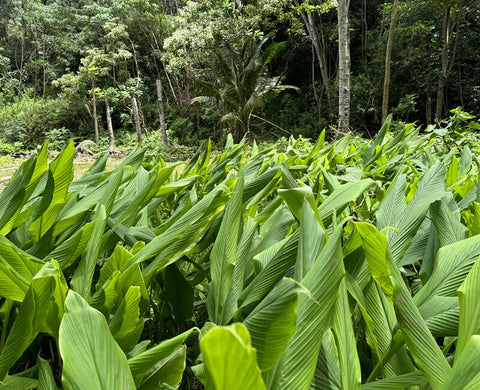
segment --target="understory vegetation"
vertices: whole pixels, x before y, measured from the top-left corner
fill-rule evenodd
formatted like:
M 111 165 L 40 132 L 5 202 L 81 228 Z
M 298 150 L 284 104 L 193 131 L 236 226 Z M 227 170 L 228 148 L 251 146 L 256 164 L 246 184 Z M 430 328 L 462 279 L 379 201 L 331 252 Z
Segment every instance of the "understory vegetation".
M 480 317 L 478 307 L 480 288 L 480 204 L 478 124 L 466 113 L 456 109 L 447 127 L 423 129 L 387 119 L 375 138 L 369 142 L 350 133 L 335 142 L 325 142 L 325 131 L 314 144 L 303 138 L 263 147 L 234 142 L 230 135 L 222 152 L 213 155 L 211 141 L 203 143 L 190 160 L 167 165 L 162 158 L 146 154 L 145 148 L 136 148 L 115 169 L 105 170 L 108 153 L 99 158 L 83 177 L 73 181 L 73 141 L 48 165 L 46 145 L 19 168 L 0 197 L 0 389 L 229 389 L 408 389 L 477 389 L 480 382 Z

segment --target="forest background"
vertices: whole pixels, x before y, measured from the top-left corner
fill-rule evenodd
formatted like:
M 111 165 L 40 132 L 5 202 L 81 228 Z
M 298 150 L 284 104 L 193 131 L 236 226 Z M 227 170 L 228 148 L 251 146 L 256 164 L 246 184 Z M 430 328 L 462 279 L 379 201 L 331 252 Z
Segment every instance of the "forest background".
M 200 140 L 211 137 L 214 142 L 223 142 L 229 130 L 238 139 L 247 133 L 258 139 L 276 139 L 290 135 L 316 138 L 325 127 L 333 134 L 351 130 L 368 137 L 375 134 L 388 113 L 392 113 L 395 120 L 414 122 L 425 127 L 448 117 L 451 109 L 457 116 L 467 112 L 477 115 L 480 109 L 480 3 L 476 0 L 395 0 L 390 2 L 374 0 L 329 1 L 273 0 L 206 0 L 186 2 L 179 0 L 2 0 L 0 6 L 0 154 L 9 154 L 34 147 L 48 137 L 53 148 L 61 149 L 70 138 L 95 140 L 99 147 L 131 146 L 147 135 L 151 143 L 196 146 Z

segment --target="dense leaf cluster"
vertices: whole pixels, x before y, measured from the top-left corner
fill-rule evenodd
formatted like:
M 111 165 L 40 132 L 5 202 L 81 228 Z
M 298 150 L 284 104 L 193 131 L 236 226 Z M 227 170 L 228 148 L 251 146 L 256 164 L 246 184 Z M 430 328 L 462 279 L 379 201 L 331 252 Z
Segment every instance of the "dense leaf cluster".
M 350 134 L 334 143 L 325 142 L 325 131 L 315 144 L 291 138 L 282 153 L 275 145 L 263 150 L 228 139 L 223 154 L 213 155 L 210 142 L 204 144 L 189 162 L 166 165 L 162 159 L 147 158 L 143 149 L 136 149 L 116 169 L 105 171 L 107 154 L 100 158 L 82 178 L 72 181 L 74 150 L 72 142 L 48 165 L 47 146 L 21 166 L 0 196 L 0 388 L 51 389 L 143 389 L 186 388 L 229 389 L 406 388 L 416 385 L 436 389 L 476 388 L 480 372 L 479 319 L 478 313 L 480 236 L 479 146 L 477 140 L 427 133 L 412 125 L 392 124 L 389 117 L 375 139 L 367 142 Z

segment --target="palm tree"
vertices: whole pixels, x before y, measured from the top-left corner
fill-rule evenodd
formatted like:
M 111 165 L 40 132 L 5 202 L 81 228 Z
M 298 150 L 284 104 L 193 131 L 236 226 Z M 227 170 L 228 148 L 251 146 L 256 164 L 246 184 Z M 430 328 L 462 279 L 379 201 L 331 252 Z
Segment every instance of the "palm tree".
M 267 66 L 278 53 L 286 47 L 286 42 L 272 43 L 262 52 L 262 47 L 270 37 L 264 38 L 257 43 L 253 37 L 247 37 L 242 44 L 239 51 L 227 44 L 217 50 L 214 67 L 215 74 L 212 81 L 199 80 L 204 95 L 192 100 L 198 102 L 213 98 L 219 105 L 224 114 L 220 120 L 221 123 L 231 126 L 237 141 L 250 132 L 250 120 L 254 110 L 262 105 L 267 94 L 277 92 L 289 88 L 298 89 L 295 87 L 281 84 L 281 76 L 269 77 L 267 70 Z

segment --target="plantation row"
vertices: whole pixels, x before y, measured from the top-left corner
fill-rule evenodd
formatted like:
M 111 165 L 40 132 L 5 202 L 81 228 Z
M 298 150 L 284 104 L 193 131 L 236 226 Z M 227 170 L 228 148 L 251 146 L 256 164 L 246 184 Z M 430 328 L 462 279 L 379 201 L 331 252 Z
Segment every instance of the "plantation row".
M 203 145 L 189 163 L 166 165 L 162 159 L 145 158 L 143 149 L 134 150 L 116 169 L 104 171 L 108 155 L 101 157 L 81 179 L 73 181 L 74 147 L 72 143 L 48 166 L 46 147 L 21 166 L 0 196 L 0 380 L 2 389 L 137 389 L 202 389 L 246 389 L 405 389 L 477 389 L 480 385 L 480 261 L 480 197 L 478 148 L 475 138 L 440 129 L 425 135 L 412 125 L 392 125 L 388 119 L 375 139 L 368 141 L 349 135 L 332 144 L 324 143 L 324 132 L 314 146 L 303 140 L 290 140 L 286 152 L 278 152 L 275 145 L 264 151 L 228 140 L 224 154 L 213 156 L 210 143 Z

